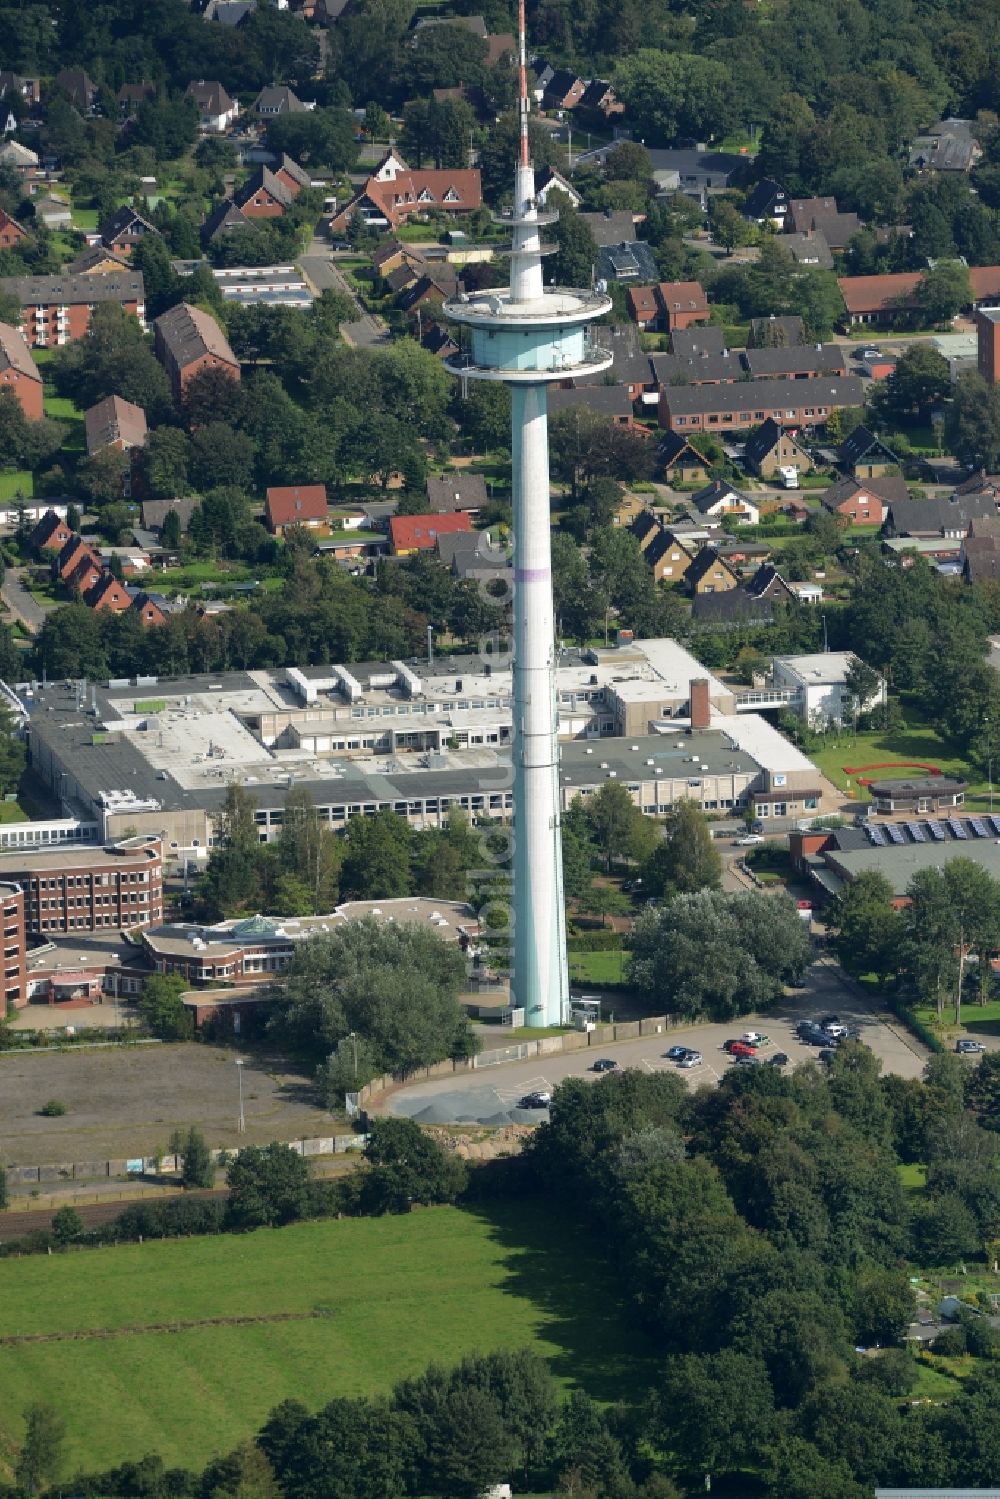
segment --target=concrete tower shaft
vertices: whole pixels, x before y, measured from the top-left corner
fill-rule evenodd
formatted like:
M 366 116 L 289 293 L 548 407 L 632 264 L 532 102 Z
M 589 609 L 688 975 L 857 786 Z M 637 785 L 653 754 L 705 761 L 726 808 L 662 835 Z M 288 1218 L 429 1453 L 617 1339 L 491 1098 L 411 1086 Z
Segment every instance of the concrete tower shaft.
M 599 373 L 611 365 L 611 353 L 590 342 L 586 326 L 611 309 L 610 299 L 595 291 L 544 287 L 541 228 L 558 216 L 539 212 L 529 151 L 524 0 L 519 0 L 519 157 L 515 166 L 509 288 L 459 297 L 445 305 L 445 314 L 468 331 L 462 351 L 447 362 L 448 370 L 464 379 L 498 380 L 511 386 L 514 561 L 513 621 L 513 940 L 512 1003 L 524 1008 L 528 1025 L 545 1026 L 561 1022 L 569 1009 L 561 846 L 554 618 L 551 566 L 547 384 Z

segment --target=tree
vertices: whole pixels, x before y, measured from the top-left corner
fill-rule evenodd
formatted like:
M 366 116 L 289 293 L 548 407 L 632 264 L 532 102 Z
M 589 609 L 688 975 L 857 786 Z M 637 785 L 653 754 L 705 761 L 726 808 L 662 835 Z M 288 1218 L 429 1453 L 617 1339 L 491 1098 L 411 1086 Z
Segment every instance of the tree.
M 413 886 L 411 859 L 412 833 L 405 819 L 391 810 L 383 809 L 374 816 L 356 817 L 349 822 L 346 838 L 346 853 L 341 872 L 341 883 L 344 893 L 356 899 L 396 898 L 410 893 Z
M 711 220 L 713 238 L 720 244 L 731 254 L 734 248 L 749 243 L 751 236 L 751 226 L 733 203 L 725 198 L 720 197 L 713 200 Z
M 725 64 L 706 57 L 641 47 L 619 62 L 611 76 L 616 92 L 624 103 L 636 134 L 654 139 L 657 144 L 667 144 L 680 135 L 709 140 L 715 133 L 724 134 L 734 120 L 733 102 L 734 92 L 730 70 Z
M 959 376 L 953 388 L 953 399 L 946 412 L 945 439 L 960 461 L 968 467 L 980 467 L 992 471 L 1000 467 L 1000 386 L 989 386 L 980 374 L 970 373 Z
M 25 1413 L 25 1438 L 14 1464 L 15 1479 L 18 1487 L 29 1496 L 34 1496 L 54 1483 L 58 1476 L 62 1464 L 65 1423 L 59 1412 L 50 1404 L 40 1401 L 30 1404 Z
M 0 795 L 13 794 L 18 790 L 26 761 L 26 745 L 10 710 L 4 703 L 0 708 Z
M 228 1198 L 227 1217 L 235 1227 L 246 1229 L 285 1224 L 303 1217 L 307 1208 L 308 1166 L 302 1156 L 288 1145 L 272 1142 L 264 1147 L 243 1147 L 227 1169 Z
M 372 1121 L 365 1155 L 371 1168 L 365 1173 L 362 1185 L 362 1210 L 369 1213 L 408 1212 L 413 1203 L 428 1205 L 454 1202 L 464 1189 L 468 1177 L 465 1165 L 458 1156 L 448 1154 L 412 1120 L 403 1118 L 380 1118 Z
M 172 405 L 168 381 L 136 319 L 116 303 L 104 302 L 96 305 L 85 336 L 57 351 L 53 369 L 57 390 L 85 409 L 110 395 L 116 394 L 142 407 L 152 424 L 170 416 Z
M 856 975 L 874 973 L 883 985 L 900 968 L 903 931 L 903 921 L 893 904 L 893 889 L 888 879 L 878 871 L 869 869 L 844 885 L 828 904 L 826 918 L 828 927 L 835 933 L 834 946 L 838 959 L 849 973 Z
M 949 323 L 962 308 L 971 305 L 973 299 L 967 266 L 958 261 L 941 260 L 924 273 L 916 289 L 915 298 L 926 317 L 932 324 Z
M 276 153 L 286 152 L 303 165 L 312 168 L 326 168 L 335 173 L 349 172 L 356 162 L 358 151 L 353 120 L 344 109 L 322 108 L 310 112 L 282 114 L 269 121 L 267 129 L 267 146 Z
M 637 142 L 628 140 L 617 143 L 606 157 L 604 163 L 604 177 L 611 181 L 630 180 L 645 182 L 652 180 L 653 171 L 651 158 L 646 148 Z
M 204 1137 L 196 1127 L 192 1126 L 185 1135 L 180 1138 L 176 1152 L 182 1157 L 182 1183 L 187 1188 L 210 1188 L 215 1186 L 215 1170 L 210 1151 Z
M 597 244 L 587 222 L 569 202 L 560 203 L 558 223 L 552 228 L 552 239 L 558 249 L 552 259 L 550 273 L 558 285 L 572 287 L 589 287 L 593 283 L 598 257 Z M 553 193 L 553 204 L 558 200 L 558 194 Z
M 146 1025 L 153 1034 L 164 1040 L 188 1040 L 194 1030 L 191 1015 L 182 1002 L 181 996 L 186 990 L 185 980 L 178 975 L 153 974 L 146 981 L 138 1001 L 139 1013 Z
M 729 1472 L 755 1460 L 759 1453 L 766 1452 L 774 1426 L 774 1408 L 770 1381 L 762 1361 L 728 1350 L 708 1355 L 685 1354 L 668 1362 L 658 1401 L 658 1425 L 667 1446 L 675 1450 L 688 1470 L 709 1475 L 720 1470 Z
M 167 499 L 186 495 L 189 487 L 189 470 L 192 460 L 190 438 L 179 428 L 163 426 L 149 433 L 140 459 L 144 476 L 151 497 Z
M 281 1499 L 281 1492 L 269 1460 L 257 1442 L 248 1440 L 241 1443 L 231 1454 L 211 1461 L 202 1475 L 201 1483 L 204 1499 Z
M 606 869 L 610 872 L 615 862 L 633 854 L 644 819 L 625 786 L 617 781 L 606 781 L 589 800 L 587 810 L 595 844 L 604 860 Z
M 916 343 L 910 345 L 900 356 L 894 370 L 885 381 L 880 394 L 881 408 L 889 420 L 904 422 L 920 420 L 930 407 L 950 392 L 950 374 L 947 360 L 930 343 Z
M 670 808 L 664 822 L 663 837 L 643 871 L 644 892 L 657 897 L 718 887 L 721 877 L 722 861 L 705 816 L 693 801 L 682 800 Z
M 57 1242 L 62 1248 L 79 1239 L 83 1233 L 84 1227 L 83 1222 L 76 1210 L 67 1206 L 57 1210 L 52 1219 L 52 1232 Z

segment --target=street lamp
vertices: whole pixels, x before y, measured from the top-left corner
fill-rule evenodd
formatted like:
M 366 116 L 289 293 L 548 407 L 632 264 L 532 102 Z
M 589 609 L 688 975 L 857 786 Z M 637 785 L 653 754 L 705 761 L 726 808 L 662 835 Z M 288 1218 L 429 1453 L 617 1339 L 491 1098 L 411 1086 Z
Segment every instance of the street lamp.
M 243 1096 L 242 1073 L 244 1065 L 244 1059 L 236 1058 L 235 1063 L 238 1070 L 239 1088 L 239 1109 L 238 1132 L 242 1134 L 246 1131 Z
M 353 1069 L 354 1081 L 357 1082 L 358 1074 L 358 1039 L 355 1032 L 351 1032 L 345 1039 L 350 1040 L 353 1045 Z
M 989 797 L 990 814 L 993 810 L 993 789 L 992 766 L 993 761 L 992 750 L 992 742 L 990 728 L 990 721 L 988 715 L 982 720 L 986 729 Z

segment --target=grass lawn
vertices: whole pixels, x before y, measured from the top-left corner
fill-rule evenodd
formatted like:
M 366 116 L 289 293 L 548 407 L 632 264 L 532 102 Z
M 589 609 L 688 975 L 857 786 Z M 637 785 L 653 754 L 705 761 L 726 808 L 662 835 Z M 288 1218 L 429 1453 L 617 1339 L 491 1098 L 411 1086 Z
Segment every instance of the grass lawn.
M 569 974 L 572 981 L 591 983 L 596 985 L 617 984 L 624 981 L 627 955 L 621 950 L 595 951 L 574 951 L 571 944 L 568 952 Z
M 468 1351 L 528 1345 L 546 1357 L 560 1383 L 577 1383 L 601 1400 L 639 1396 L 656 1375 L 652 1351 L 623 1317 L 602 1247 L 528 1203 L 473 1213 L 444 1207 L 390 1218 L 315 1222 L 275 1231 L 157 1242 L 0 1263 L 0 1468 L 22 1431 L 22 1412 L 40 1390 L 64 1413 L 67 1424 L 66 1469 L 102 1467 L 155 1450 L 168 1464 L 197 1465 L 254 1431 L 277 1401 L 293 1396 L 315 1407 L 336 1396 L 382 1391 L 434 1361 L 450 1363 Z M 10 1345 L 10 1337 L 51 1333 L 78 1334 L 55 1341 Z M 208 1319 L 275 1318 L 238 1325 L 205 1325 Z M 153 1329 L 180 1322 L 199 1324 L 175 1331 Z
M 14 501 L 19 490 L 27 500 L 33 497 L 34 489 L 33 474 L 29 471 L 5 471 L 0 473 L 0 501 Z
M 943 1400 L 953 1398 L 958 1388 L 957 1380 L 942 1367 L 942 1361 L 937 1359 L 931 1362 L 922 1358 L 918 1360 L 918 1374 L 917 1381 L 911 1394 L 911 1398 L 918 1399 Z
M 94 208 L 87 209 L 72 205 L 72 219 L 73 227 L 79 230 L 94 230 L 98 227 L 99 217 L 98 210 Z
M 56 420 L 75 422 L 83 422 L 84 413 L 71 398 L 51 394 L 46 391 L 44 398 L 44 408 L 46 416 Z
M 809 757 L 839 790 L 855 798 L 866 799 L 866 787 L 856 785 L 857 777 L 848 777 L 845 770 L 886 762 L 890 768 L 880 772 L 883 778 L 891 777 L 893 763 L 913 761 L 937 766 L 942 772 L 971 780 L 966 800 L 976 811 L 988 803 L 986 783 L 980 780 L 934 726 L 920 719 L 913 703 L 904 702 L 905 727 L 888 733 L 879 731 L 860 733 L 855 737 L 847 730 L 839 738 L 831 737 L 807 751 Z
M 899 1164 L 896 1168 L 897 1174 L 901 1184 L 906 1192 L 911 1194 L 922 1191 L 926 1182 L 926 1167 L 922 1162 Z

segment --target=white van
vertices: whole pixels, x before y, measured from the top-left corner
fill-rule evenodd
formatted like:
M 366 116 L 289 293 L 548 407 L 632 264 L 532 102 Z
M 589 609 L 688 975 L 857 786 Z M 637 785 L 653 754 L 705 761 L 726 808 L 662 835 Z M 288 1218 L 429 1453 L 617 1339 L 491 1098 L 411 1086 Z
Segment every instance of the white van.
M 783 466 L 779 469 L 779 473 L 784 489 L 797 489 L 800 487 L 799 482 L 799 474 L 796 467 L 790 465 L 788 466 Z

